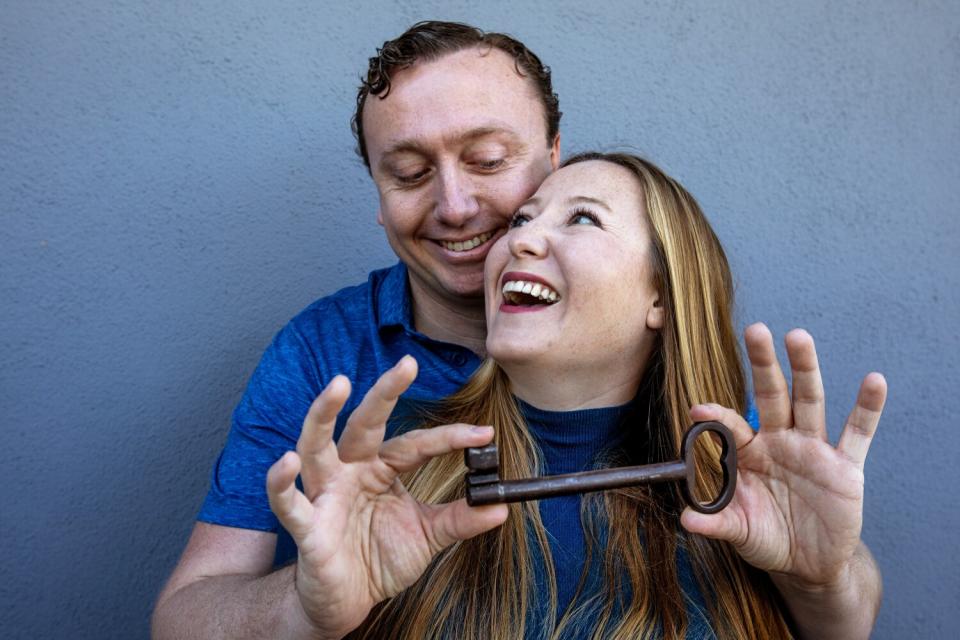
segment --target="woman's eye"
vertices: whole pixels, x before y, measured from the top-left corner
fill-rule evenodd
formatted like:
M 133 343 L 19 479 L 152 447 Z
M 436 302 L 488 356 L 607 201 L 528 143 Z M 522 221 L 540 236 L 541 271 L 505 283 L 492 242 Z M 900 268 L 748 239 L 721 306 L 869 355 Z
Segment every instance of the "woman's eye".
M 529 216 L 526 215 L 518 212 L 513 215 L 507 226 L 510 228 L 514 228 L 522 226 L 529 222 Z
M 599 227 L 601 226 L 600 222 L 597 216 L 591 212 L 587 211 L 576 211 L 571 215 L 570 224 L 575 225 L 591 225 Z

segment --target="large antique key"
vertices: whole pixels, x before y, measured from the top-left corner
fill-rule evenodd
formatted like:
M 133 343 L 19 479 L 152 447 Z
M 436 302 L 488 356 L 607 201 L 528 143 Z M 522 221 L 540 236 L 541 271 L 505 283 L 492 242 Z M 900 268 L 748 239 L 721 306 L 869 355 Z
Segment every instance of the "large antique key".
M 498 452 L 495 444 L 465 450 L 465 462 L 468 469 L 466 476 L 466 496 L 468 504 L 472 506 L 533 500 L 549 497 L 632 486 L 648 483 L 684 480 L 683 491 L 688 504 L 701 513 L 715 513 L 724 508 L 734 496 L 737 473 L 736 447 L 731 431 L 720 422 L 697 422 L 687 432 L 681 447 L 681 459 L 676 461 L 514 480 L 500 480 Z M 696 482 L 694 445 L 698 435 L 708 431 L 716 434 L 721 438 L 722 448 L 720 461 L 723 472 L 723 485 L 717 497 L 709 503 L 702 503 L 693 495 Z

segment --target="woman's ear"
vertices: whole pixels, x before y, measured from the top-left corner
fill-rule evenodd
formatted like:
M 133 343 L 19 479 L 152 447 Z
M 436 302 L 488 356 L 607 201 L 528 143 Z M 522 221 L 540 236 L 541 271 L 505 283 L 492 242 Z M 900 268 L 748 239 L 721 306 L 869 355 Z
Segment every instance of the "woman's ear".
M 658 296 L 654 301 L 652 306 L 648 310 L 646 320 L 646 324 L 649 329 L 658 330 L 662 328 L 664 320 L 664 309 Z

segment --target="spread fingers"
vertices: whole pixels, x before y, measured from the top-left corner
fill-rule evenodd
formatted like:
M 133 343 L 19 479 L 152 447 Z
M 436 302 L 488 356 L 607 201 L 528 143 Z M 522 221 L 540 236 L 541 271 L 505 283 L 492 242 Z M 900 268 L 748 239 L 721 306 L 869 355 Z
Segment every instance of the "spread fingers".
M 350 416 L 338 444 L 339 459 L 344 462 L 353 462 L 366 459 L 371 459 L 377 455 L 385 434 L 386 423 L 400 396 L 412 383 L 417 374 L 417 364 L 415 359 L 410 356 L 405 356 L 392 368 L 383 374 L 365 396 L 360 404 Z

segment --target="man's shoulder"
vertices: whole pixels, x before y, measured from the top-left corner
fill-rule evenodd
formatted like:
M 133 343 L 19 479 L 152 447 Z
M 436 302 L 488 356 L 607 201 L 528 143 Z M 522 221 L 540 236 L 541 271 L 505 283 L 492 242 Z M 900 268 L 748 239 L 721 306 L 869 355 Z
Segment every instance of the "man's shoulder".
M 258 395 L 280 394 L 285 400 L 273 404 L 290 404 L 290 396 L 297 395 L 302 402 L 303 413 L 312 400 L 336 374 L 348 375 L 354 384 L 363 386 L 368 379 L 375 380 L 380 370 L 381 353 L 384 349 L 376 307 L 376 302 L 381 284 L 394 268 L 374 270 L 364 283 L 346 287 L 312 302 L 284 325 L 276 334 L 261 359 L 248 387 L 247 396 L 257 400 L 248 404 L 261 414 L 270 402 L 260 399 Z M 290 424 L 298 424 L 303 418 L 298 414 Z
M 294 363 L 312 370 L 320 388 L 334 375 L 341 373 L 358 379 L 373 376 L 382 369 L 380 361 L 385 357 L 390 358 L 394 354 L 385 354 L 386 347 L 398 339 L 395 331 L 383 331 L 383 327 L 394 325 L 393 319 L 402 314 L 402 309 L 409 308 L 409 303 L 402 300 L 406 294 L 406 273 L 401 263 L 395 266 L 372 271 L 365 282 L 343 288 L 311 303 L 296 315 L 276 334 L 265 359 L 271 361 L 278 360 L 283 364 L 277 369 L 282 372 Z
M 294 319 L 307 315 L 323 312 L 337 311 L 344 314 L 363 313 L 370 308 L 371 302 L 379 291 L 383 282 L 397 266 L 378 269 L 369 273 L 367 278 L 364 282 L 347 286 L 314 301 L 302 310 Z
M 376 325 L 381 294 L 386 283 L 396 278 L 396 271 L 400 265 L 371 271 L 365 282 L 345 287 L 314 301 L 297 314 L 289 323 L 300 331 L 310 333 L 326 330 L 341 330 L 344 325 Z

